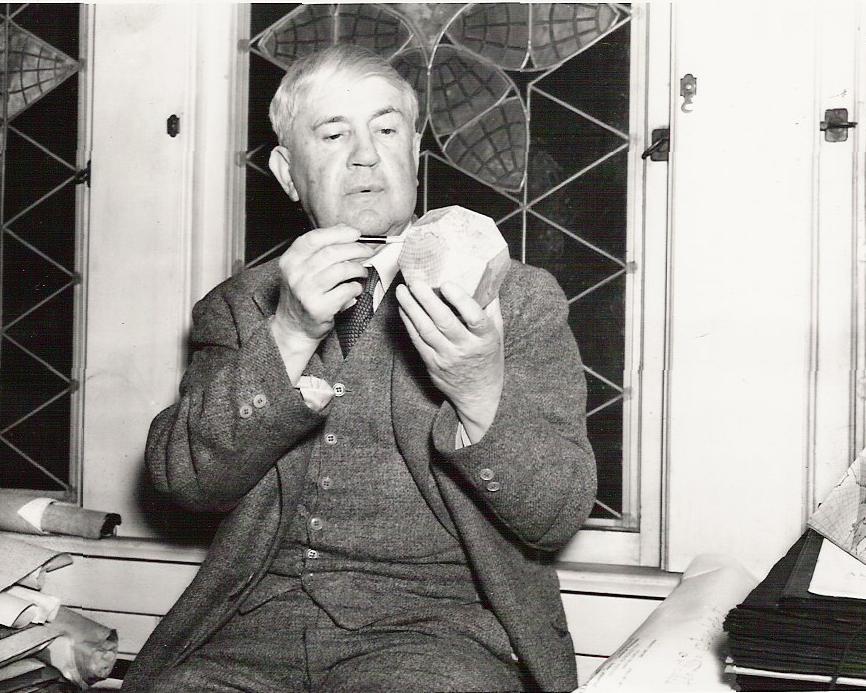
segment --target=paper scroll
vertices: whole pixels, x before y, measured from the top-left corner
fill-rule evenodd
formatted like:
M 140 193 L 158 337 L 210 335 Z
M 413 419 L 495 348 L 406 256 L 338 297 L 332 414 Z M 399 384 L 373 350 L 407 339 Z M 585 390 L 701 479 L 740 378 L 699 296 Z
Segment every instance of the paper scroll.
M 0 555 L 3 559 L 0 563 L 0 591 L 16 583 L 36 589 L 42 588 L 40 582 L 44 580 L 44 572 L 53 570 L 71 564 L 72 560 L 68 554 L 57 552 L 8 536 L 0 536 Z
M 408 285 L 420 280 L 435 289 L 447 281 L 457 283 L 483 307 L 487 306 L 497 295 L 509 265 L 508 246 L 491 218 L 458 206 L 451 206 L 430 211 L 422 217 L 406 232 L 398 265 Z
M 730 691 L 731 687 L 724 681 L 724 655 L 721 651 L 725 636 L 721 625 L 728 611 L 742 601 L 758 581 L 732 558 L 713 553 L 696 557 L 683 574 L 682 581 L 646 620 L 578 691 L 589 693 L 600 691 Z
M 60 502 L 50 498 L 39 498 L 13 491 L 0 490 L 0 531 L 6 531 L 33 534 L 48 534 L 52 533 L 70 535 L 93 539 L 115 535 L 116 527 L 122 522 L 119 514 L 81 508 L 77 506 Z

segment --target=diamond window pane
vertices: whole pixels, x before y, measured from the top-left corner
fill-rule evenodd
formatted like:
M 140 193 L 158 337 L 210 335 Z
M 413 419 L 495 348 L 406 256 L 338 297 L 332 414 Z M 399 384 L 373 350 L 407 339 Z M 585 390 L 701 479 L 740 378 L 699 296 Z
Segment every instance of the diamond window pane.
M 626 244 L 622 229 L 626 226 L 627 182 L 627 151 L 622 151 L 616 155 L 606 158 L 577 178 L 551 193 L 532 206 L 533 211 L 551 221 L 572 231 L 590 244 L 621 260 L 625 260 Z
M 61 493 L 74 498 L 71 446 L 72 408 L 77 386 L 73 378 L 78 274 L 76 189 L 73 180 L 78 167 L 78 133 L 80 4 L 61 3 L 8 6 L 0 25 L 0 91 L 4 97 L 0 111 L 0 140 L 6 144 L 0 153 L 0 294 L 0 486 Z
M 282 73 L 276 66 L 336 40 L 371 45 L 409 79 L 419 94 L 422 137 L 417 213 L 457 203 L 495 218 L 513 257 L 551 271 L 570 300 L 569 318 L 587 367 L 590 440 L 596 452 L 601 482 L 594 517 L 620 520 L 623 512 L 623 389 L 627 219 L 630 30 L 627 4 L 542 3 L 307 5 L 252 4 L 252 20 L 249 89 L 245 258 L 247 264 L 278 256 L 290 240 L 307 227 L 299 207 L 291 203 L 277 184 L 267 185 L 265 162 L 275 140 L 268 125 L 267 106 Z M 395 44 L 405 37 L 405 46 L 392 56 Z
M 628 131 L 629 97 L 630 25 L 626 23 L 601 39 L 588 50 L 582 51 L 567 61 L 560 67 L 536 83 L 537 88 L 577 109 L 614 127 L 624 133 Z

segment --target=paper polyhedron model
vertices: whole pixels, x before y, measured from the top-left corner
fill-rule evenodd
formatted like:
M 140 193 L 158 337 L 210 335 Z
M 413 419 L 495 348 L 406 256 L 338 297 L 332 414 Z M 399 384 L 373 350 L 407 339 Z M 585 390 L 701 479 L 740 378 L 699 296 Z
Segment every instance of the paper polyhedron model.
M 437 290 L 446 280 L 458 284 L 484 308 L 497 296 L 509 264 L 508 246 L 491 218 L 458 206 L 450 206 L 429 211 L 408 229 L 398 263 L 408 285 L 420 280 Z

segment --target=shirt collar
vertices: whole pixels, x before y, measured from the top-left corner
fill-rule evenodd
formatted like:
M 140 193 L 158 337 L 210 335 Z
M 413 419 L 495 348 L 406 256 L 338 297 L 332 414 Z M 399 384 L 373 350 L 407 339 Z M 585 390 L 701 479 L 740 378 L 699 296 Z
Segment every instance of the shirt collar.
M 390 286 L 399 270 L 398 263 L 398 258 L 402 248 L 402 243 L 391 243 L 384 244 L 378 252 L 368 260 L 362 264 L 367 267 L 372 266 L 376 268 L 384 292 L 387 292 Z M 398 236 L 403 236 L 411 225 L 411 221 Z

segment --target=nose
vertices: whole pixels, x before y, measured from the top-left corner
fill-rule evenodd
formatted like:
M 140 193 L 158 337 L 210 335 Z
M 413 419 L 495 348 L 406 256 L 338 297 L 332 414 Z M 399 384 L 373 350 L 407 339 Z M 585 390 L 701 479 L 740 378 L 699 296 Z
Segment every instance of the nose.
M 369 133 L 361 132 L 355 139 L 354 145 L 349 161 L 352 166 L 373 167 L 379 162 L 379 157 L 377 149 L 372 137 Z

